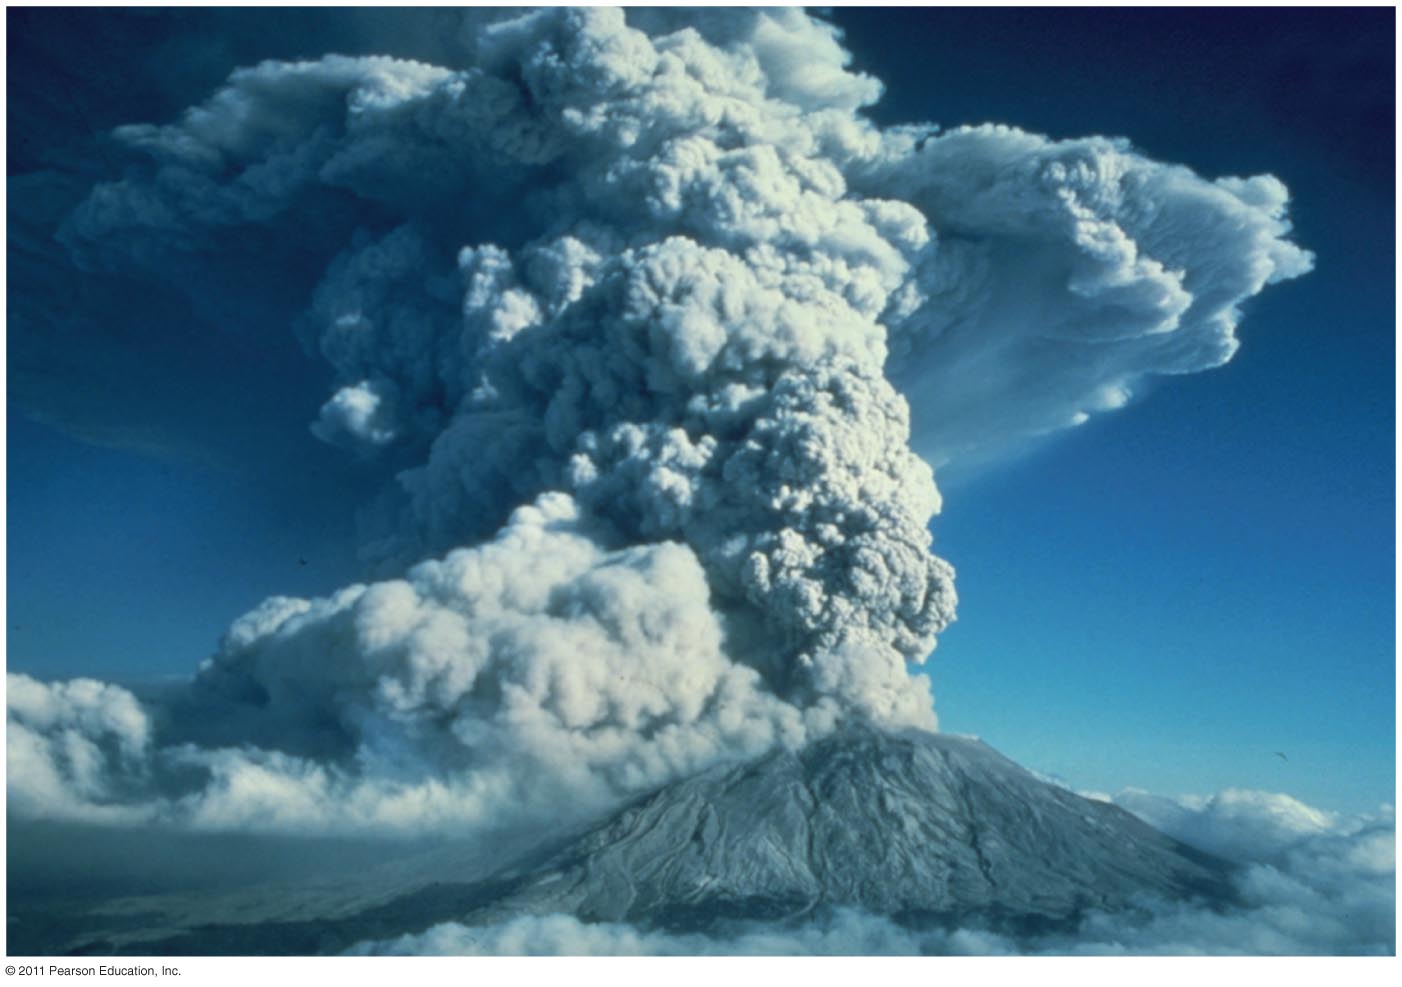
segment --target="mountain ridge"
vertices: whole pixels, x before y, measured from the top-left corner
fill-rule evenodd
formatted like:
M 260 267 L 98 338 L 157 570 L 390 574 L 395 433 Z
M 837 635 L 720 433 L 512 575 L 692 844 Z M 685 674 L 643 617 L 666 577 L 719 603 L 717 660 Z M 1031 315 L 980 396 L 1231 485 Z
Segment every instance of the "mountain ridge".
M 797 750 L 777 750 L 752 761 L 723 763 L 645 794 L 596 822 L 550 841 L 478 879 L 434 880 L 357 910 L 297 921 L 164 925 L 161 933 L 90 934 L 70 947 L 76 952 L 154 954 L 319 953 L 344 951 L 363 941 L 414 934 L 446 921 L 482 927 L 525 915 L 569 914 L 584 922 L 626 922 L 643 929 L 721 934 L 751 921 L 792 924 L 831 909 L 847 908 L 887 917 L 910 928 L 970 926 L 1017 934 L 1072 929 L 1087 912 L 1128 910 L 1152 899 L 1230 902 L 1232 865 L 1173 840 L 1117 806 L 1085 798 L 1037 777 L 974 738 L 912 730 L 890 732 L 855 723 Z
M 1230 865 L 1167 837 L 1117 806 L 1084 798 L 1033 775 L 976 739 L 911 730 L 892 733 L 857 725 L 795 751 L 778 751 L 742 765 L 717 766 L 637 800 L 573 842 L 501 873 L 510 890 L 496 902 L 461 919 L 469 924 L 519 914 L 569 913 L 585 921 L 628 921 L 675 931 L 702 931 L 719 920 L 791 918 L 824 906 L 847 906 L 911 921 L 974 915 L 1032 925 L 1067 923 L 1089 909 L 1118 909 L 1144 896 L 1228 900 Z

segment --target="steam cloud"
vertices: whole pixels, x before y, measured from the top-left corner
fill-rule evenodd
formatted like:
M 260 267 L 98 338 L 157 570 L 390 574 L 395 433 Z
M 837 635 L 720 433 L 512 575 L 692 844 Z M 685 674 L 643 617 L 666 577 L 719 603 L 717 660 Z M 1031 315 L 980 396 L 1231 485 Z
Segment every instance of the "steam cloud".
M 850 70 L 835 29 L 798 11 L 555 10 L 464 14 L 460 49 L 445 66 L 375 56 L 246 67 L 173 123 L 119 128 L 132 162 L 123 179 L 95 186 L 62 225 L 61 239 L 79 267 L 158 283 L 216 319 L 279 291 L 279 265 L 312 255 L 323 271 L 295 327 L 337 378 L 311 429 L 319 439 L 400 469 L 367 553 L 389 578 L 313 600 L 274 597 L 236 622 L 187 688 L 145 702 L 118 686 L 9 677 L 10 807 L 37 816 L 307 832 L 469 830 L 595 809 L 715 761 L 805 742 L 847 717 L 934 728 L 927 678 L 908 674 L 954 616 L 953 570 L 931 552 L 930 522 L 941 506 L 930 467 L 1073 424 L 1124 404 L 1139 378 L 1204 370 L 1232 357 L 1238 306 L 1268 283 L 1303 274 L 1312 259 L 1286 240 L 1286 190 L 1271 176 L 1210 182 L 1101 138 L 1059 143 L 1007 127 L 879 129 L 862 116 L 881 84 Z

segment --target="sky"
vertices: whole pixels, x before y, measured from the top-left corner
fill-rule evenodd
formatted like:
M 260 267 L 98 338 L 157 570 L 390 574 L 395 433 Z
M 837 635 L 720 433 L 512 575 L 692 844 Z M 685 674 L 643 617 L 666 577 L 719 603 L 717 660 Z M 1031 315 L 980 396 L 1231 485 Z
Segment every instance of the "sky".
M 1321 807 L 1358 812 L 1394 800 L 1394 265 L 1392 13 L 1384 11 L 837 11 L 855 66 L 885 81 L 875 122 L 1006 123 L 1053 137 L 1124 136 L 1151 158 L 1185 164 L 1204 176 L 1274 174 L 1291 190 L 1295 241 L 1315 254 L 1315 270 L 1246 302 L 1241 351 L 1223 368 L 1153 382 L 1126 408 L 1049 439 L 1019 444 L 986 461 L 936 471 L 945 506 L 933 525 L 935 550 L 958 570 L 959 613 L 928 666 L 942 729 L 977 734 L 1017 761 L 1086 790 L 1117 791 L 1129 785 L 1171 795 L 1238 787 L 1285 791 Z M 229 298 L 245 298 L 237 270 L 205 291 L 208 308 L 152 310 L 140 279 L 102 274 L 108 295 L 132 299 L 131 313 L 47 313 L 46 333 L 9 331 L 7 667 L 45 680 L 83 675 L 128 684 L 190 675 L 234 618 L 273 593 L 320 595 L 372 574 L 355 551 L 382 468 L 320 443 L 309 430 L 333 376 L 287 335 L 257 349 L 218 329 Z M 199 25 L 163 21 L 152 31 L 132 14 L 86 14 L 60 32 L 28 29 L 31 12 L 10 12 L 9 195 L 28 195 L 38 216 L 73 207 L 68 186 L 24 182 L 44 165 L 66 174 L 104 172 L 102 156 L 81 153 L 92 134 L 129 122 L 165 122 L 215 88 L 235 65 L 327 50 L 296 17 L 273 37 L 238 19 L 202 47 L 185 43 Z M 321 273 L 292 255 L 282 284 L 239 317 L 283 319 Z M 17 260 L 12 204 L 9 316 L 29 317 L 24 258 Z M 373 30 L 320 27 L 347 53 L 373 48 Z M 159 79 L 149 67 L 163 44 L 181 55 Z M 399 39 L 399 44 L 431 49 L 431 36 Z M 72 347 L 90 347 L 93 359 L 70 359 Z
M 940 474 L 946 509 L 936 525 L 937 544 L 959 570 L 960 618 L 943 636 L 930 669 L 945 729 L 977 733 L 1015 758 L 1094 789 L 1137 785 L 1178 793 L 1239 786 L 1291 791 L 1316 804 L 1357 811 L 1393 798 L 1395 726 L 1394 124 L 1391 13 L 1380 10 L 969 11 L 842 12 L 857 66 L 879 64 L 888 93 L 874 113 L 882 121 L 927 117 L 946 126 L 991 119 L 1060 137 L 1087 133 L 1122 134 L 1156 158 L 1186 163 L 1204 175 L 1273 173 L 1290 187 L 1297 241 L 1317 254 L 1315 270 L 1248 303 L 1239 353 L 1220 370 L 1157 382 L 1142 402 L 971 475 Z

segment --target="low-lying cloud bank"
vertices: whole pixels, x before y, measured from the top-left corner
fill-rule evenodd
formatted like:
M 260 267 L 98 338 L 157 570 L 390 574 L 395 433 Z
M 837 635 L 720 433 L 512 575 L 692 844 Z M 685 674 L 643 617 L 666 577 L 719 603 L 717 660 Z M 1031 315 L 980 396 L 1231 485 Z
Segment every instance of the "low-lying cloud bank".
M 1136 910 L 1117 914 L 1089 913 L 1073 932 L 1015 937 L 976 927 L 916 931 L 883 917 L 839 909 L 800 925 L 738 924 L 726 935 L 667 934 L 616 923 L 583 923 L 568 915 L 524 916 L 491 926 L 439 925 L 421 934 L 359 944 L 350 951 L 360 955 L 1385 955 L 1395 953 L 1395 820 L 1390 806 L 1368 816 L 1344 817 L 1314 809 L 1282 794 L 1231 790 L 1209 798 L 1168 799 L 1139 792 L 1124 792 L 1114 801 L 1184 841 L 1246 864 L 1236 880 L 1240 901 L 1236 907 L 1214 910 L 1188 904 L 1146 901 Z

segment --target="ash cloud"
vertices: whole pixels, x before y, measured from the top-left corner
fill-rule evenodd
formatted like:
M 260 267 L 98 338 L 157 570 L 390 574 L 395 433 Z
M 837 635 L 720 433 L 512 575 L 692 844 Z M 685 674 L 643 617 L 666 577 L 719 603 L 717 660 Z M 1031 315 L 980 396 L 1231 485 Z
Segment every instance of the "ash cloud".
M 920 266 L 925 301 L 912 315 L 891 321 L 892 378 L 913 403 L 917 448 L 936 465 L 993 456 L 1033 437 L 1082 424 L 1093 415 L 1122 408 L 1150 376 L 1194 373 L 1223 365 L 1235 354 L 1241 305 L 1267 286 L 1309 272 L 1313 256 L 1288 241 L 1287 189 L 1271 175 L 1205 181 L 1186 168 L 1149 161 L 1124 140 L 1097 138 L 1056 141 L 1003 126 L 985 125 L 938 134 L 912 127 L 883 135 L 882 152 L 859 169 L 854 188 L 881 188 L 917 206 L 941 235 Z
M 847 717 L 934 728 L 927 678 L 908 674 L 955 615 L 953 569 L 933 553 L 929 524 L 941 505 L 928 460 L 950 462 L 1120 406 L 1142 376 L 1203 370 L 1231 358 L 1238 307 L 1266 284 L 1306 272 L 1310 256 L 1288 242 L 1284 187 L 1268 176 L 1210 182 L 1101 138 L 1057 143 L 1010 128 L 880 130 L 862 115 L 881 83 L 850 70 L 836 30 L 798 11 L 555 10 L 466 13 L 444 63 L 345 55 L 247 66 L 173 122 L 119 127 L 124 177 L 95 185 L 66 214 L 57 236 L 85 277 L 153 285 L 256 350 L 290 331 L 335 377 L 309 432 L 393 476 L 366 549 L 381 579 L 312 601 L 275 597 L 236 622 L 188 687 L 144 702 L 121 688 L 10 678 L 12 808 L 39 817 L 136 819 L 212 829 L 421 832 L 553 817 L 563 797 L 586 812 L 724 758 L 805 742 Z M 91 689 L 101 688 L 119 719 L 92 714 Z
M 141 821 L 206 829 L 336 833 L 492 829 L 534 819 L 596 811 L 624 797 L 727 757 L 757 754 L 831 724 L 841 710 L 831 701 L 800 709 L 766 690 L 758 672 L 727 657 L 720 617 L 708 605 L 704 573 L 692 551 L 674 541 L 606 550 L 567 495 L 553 494 L 518 510 L 493 542 L 414 567 L 403 579 L 349 587 L 325 599 L 272 598 L 234 623 L 188 689 L 167 699 L 160 710 L 162 745 L 154 745 L 152 720 L 128 691 L 86 680 L 47 685 L 19 675 L 9 677 L 10 809 L 77 821 Z

